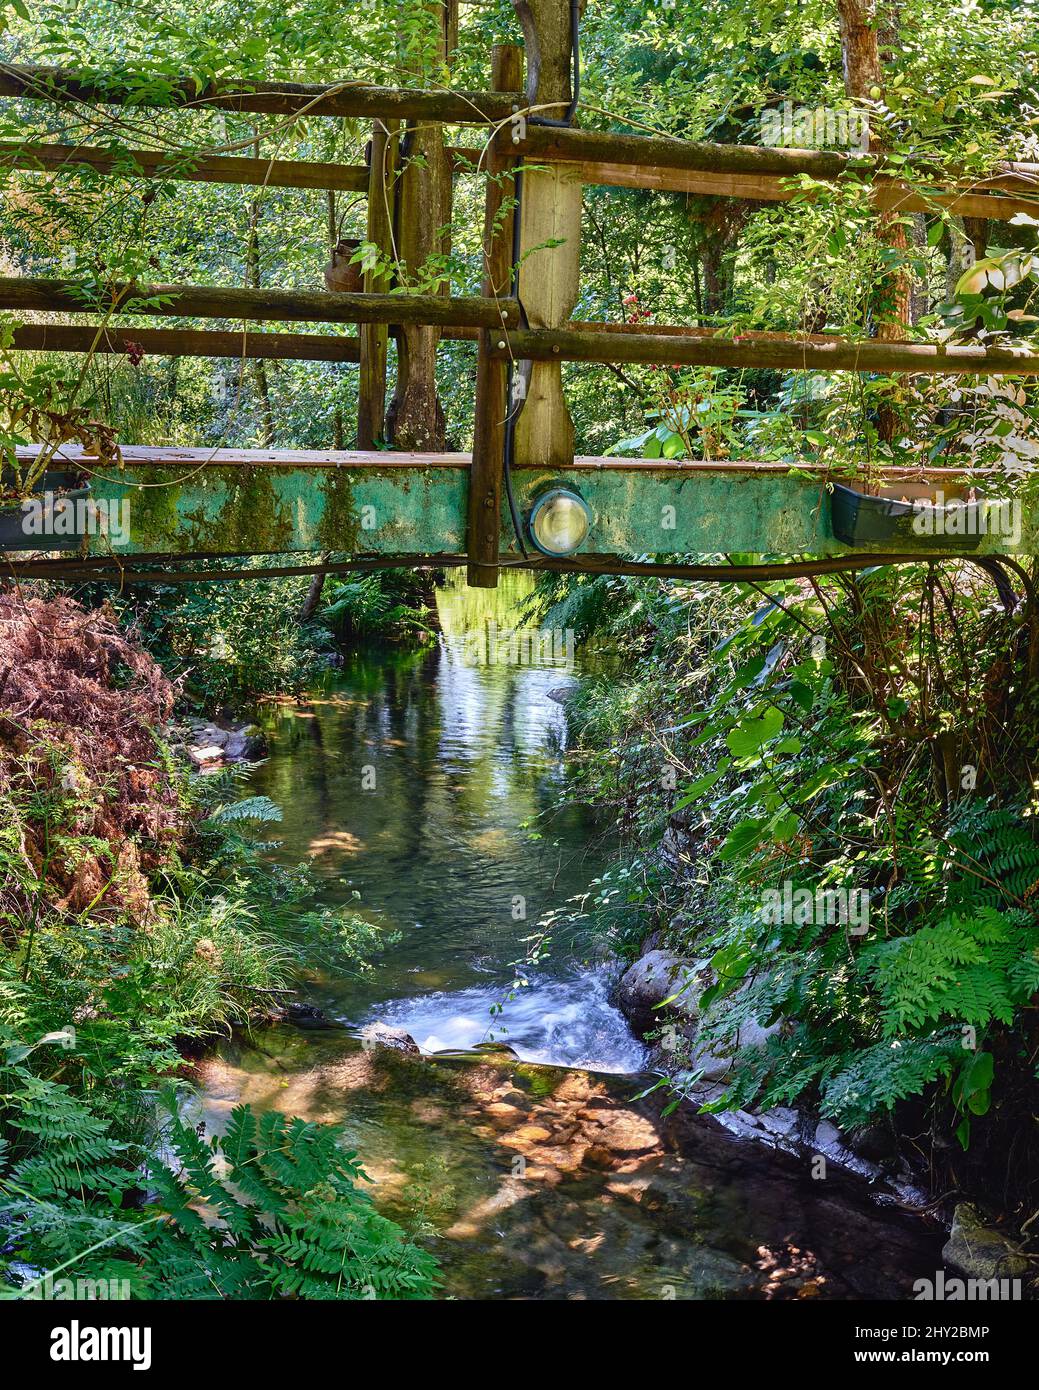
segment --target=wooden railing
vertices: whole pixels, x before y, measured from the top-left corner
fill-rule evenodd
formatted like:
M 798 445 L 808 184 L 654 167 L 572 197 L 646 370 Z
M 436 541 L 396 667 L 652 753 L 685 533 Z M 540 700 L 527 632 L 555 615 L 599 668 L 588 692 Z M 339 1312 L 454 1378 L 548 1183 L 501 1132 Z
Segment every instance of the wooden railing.
M 909 170 L 878 155 L 730 145 L 538 124 L 544 114 L 559 117 L 569 104 L 569 6 L 567 0 L 527 0 L 520 7 L 530 71 L 523 87 L 523 49 L 507 44 L 494 50 L 492 91 L 402 90 L 351 82 L 317 85 L 271 82 L 197 87 L 187 80 L 145 85 L 126 74 L 88 74 L 37 66 L 0 66 L 0 97 L 64 104 L 160 106 L 187 113 L 220 112 L 371 120 L 370 160 L 365 165 L 166 150 L 116 150 L 41 141 L 0 145 L 0 167 L 56 175 L 84 167 L 102 175 L 366 193 L 368 238 L 382 258 L 355 295 L 311 290 L 107 283 L 86 298 L 83 284 L 49 279 L 0 279 L 0 309 L 88 316 L 93 323 L 23 324 L 14 331 L 15 350 L 120 353 L 134 350 L 182 355 L 356 362 L 360 365 L 358 447 L 370 452 L 385 439 L 388 342 L 399 346 L 395 438 L 428 453 L 444 447 L 436 384 L 436 348 L 440 338 L 476 341 L 475 445 L 470 462 L 465 550 L 472 584 L 495 584 L 500 560 L 506 453 L 517 468 L 556 474 L 574 465 L 574 435 L 562 383 L 562 362 L 645 363 L 896 373 L 1039 373 L 1039 358 L 1002 348 L 921 341 L 848 340 L 830 335 L 737 334 L 667 324 L 644 329 L 570 321 L 578 295 L 582 185 L 589 183 L 775 202 L 802 195 L 798 179 L 869 182 L 877 210 L 951 210 L 968 216 L 1004 220 L 1039 206 L 1039 165 L 1007 164 L 981 180 L 947 181 L 924 162 Z M 442 212 L 450 209 L 452 172 L 465 168 L 486 175 L 483 282 L 481 295 L 411 294 L 406 285 L 435 246 Z M 358 325 L 358 335 L 131 327 L 121 320 L 136 315 L 229 321 Z M 526 402 L 518 414 L 506 396 L 510 364 L 529 362 Z M 484 127 L 486 146 L 451 146 L 444 137 L 445 125 Z M 441 58 L 449 64 L 456 0 L 445 0 Z M 394 294 L 381 269 L 396 258 L 403 282 Z

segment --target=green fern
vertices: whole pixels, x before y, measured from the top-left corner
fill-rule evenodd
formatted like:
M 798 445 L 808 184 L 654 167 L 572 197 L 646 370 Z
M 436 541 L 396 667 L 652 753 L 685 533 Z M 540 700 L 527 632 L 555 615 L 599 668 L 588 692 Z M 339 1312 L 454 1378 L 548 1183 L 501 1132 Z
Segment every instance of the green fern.
M 146 1159 L 144 1150 L 113 1138 L 109 1122 L 65 1086 L 11 1068 L 0 1104 L 18 1111 L 8 1120 L 25 1155 L 0 1177 L 0 1217 L 7 1229 L 6 1297 L 34 1296 L 41 1279 L 23 1271 L 61 1269 L 69 1279 L 125 1280 L 132 1296 L 165 1299 L 219 1298 L 410 1299 L 430 1297 L 436 1281 L 436 1261 L 379 1212 L 359 1185 L 367 1180 L 355 1155 L 340 1148 L 335 1130 L 269 1111 L 259 1116 L 243 1104 L 232 1111 L 226 1135 L 205 1139 L 179 1116 L 173 1094 L 165 1097 L 167 1160 Z M 126 1205 L 130 1193 L 150 1192 L 148 1203 Z
M 1025 913 L 1001 913 L 990 907 L 978 907 L 970 918 L 955 914 L 898 939 L 879 943 L 863 952 L 862 964 L 878 989 L 885 1032 L 892 1038 L 952 1020 L 983 1029 L 993 1022 L 1012 1023 L 1016 1008 L 1028 1001 L 1038 964 L 1035 953 L 1039 946 L 1039 930 Z
M 218 808 L 209 815 L 208 821 L 220 824 L 236 824 L 243 821 L 270 822 L 279 822 L 283 820 L 282 808 L 265 796 L 254 796 Z

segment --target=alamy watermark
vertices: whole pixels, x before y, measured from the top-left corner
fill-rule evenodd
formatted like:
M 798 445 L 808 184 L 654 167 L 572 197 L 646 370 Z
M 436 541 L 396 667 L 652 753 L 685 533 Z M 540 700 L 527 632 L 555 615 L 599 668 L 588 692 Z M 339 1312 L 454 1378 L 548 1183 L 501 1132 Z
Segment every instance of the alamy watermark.
M 912 526 L 915 534 L 922 536 L 996 536 L 1009 541 L 1016 546 L 1020 543 L 1022 532 L 1022 512 L 1020 500 L 1016 498 L 986 499 L 972 502 L 955 499 L 946 502 L 944 491 L 937 489 L 933 498 L 914 500 Z
M 464 639 L 464 657 L 467 664 L 482 666 L 504 665 L 513 666 L 550 666 L 572 672 L 575 666 L 576 652 L 574 629 L 525 628 L 501 629 L 493 621 L 480 628 L 467 632 Z
M 785 880 L 778 889 L 768 889 L 763 892 L 761 905 L 762 919 L 766 924 L 781 925 L 845 925 L 850 935 L 866 935 L 869 925 L 870 895 L 868 890 L 859 888 L 795 888 L 791 881 Z
M 72 537 L 105 536 L 113 547 L 126 546 L 130 538 L 130 502 L 128 498 L 116 499 L 63 496 L 47 491 L 22 501 L 22 533 L 28 537 Z
M 22 1297 L 27 1300 L 46 1301 L 128 1301 L 131 1297 L 131 1285 L 128 1279 L 100 1279 L 55 1277 L 48 1273 L 30 1284 Z
M 799 105 L 795 108 L 792 101 L 786 99 L 780 107 L 766 109 L 759 114 L 762 145 L 806 149 L 841 148 L 868 152 L 870 143 L 869 117 L 866 111 L 854 109 L 842 110 L 827 107 L 807 108 Z
M 1022 1280 L 1018 1278 L 992 1278 L 987 1280 L 978 1278 L 961 1279 L 956 1277 L 948 1278 L 943 1270 L 938 1270 L 934 1278 L 920 1278 L 913 1283 L 914 1298 L 918 1301 L 1016 1301 L 1022 1299 Z

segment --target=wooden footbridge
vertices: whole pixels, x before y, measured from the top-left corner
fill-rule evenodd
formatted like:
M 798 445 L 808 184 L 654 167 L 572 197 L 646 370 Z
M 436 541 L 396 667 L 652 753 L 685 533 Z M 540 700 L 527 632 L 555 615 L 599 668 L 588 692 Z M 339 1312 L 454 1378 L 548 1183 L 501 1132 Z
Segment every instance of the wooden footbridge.
M 0 278 L 0 309 L 78 317 L 76 322 L 23 322 L 14 331 L 13 350 L 355 362 L 360 374 L 356 451 L 123 448 L 121 463 L 106 464 L 66 446 L 58 458 L 90 473 L 93 500 L 130 501 L 128 542 L 115 554 L 107 536 L 86 536 L 77 552 L 10 562 L 13 573 L 143 578 L 206 577 L 213 556 L 288 556 L 266 572 L 304 572 L 335 556 L 334 568 L 465 564 L 471 584 L 493 587 L 502 566 L 529 565 L 575 570 L 732 575 L 730 567 L 662 564 L 653 557 L 743 552 L 791 557 L 802 573 L 874 563 L 892 547 L 872 539 L 850 548 L 834 537 L 826 473 L 806 463 L 716 463 L 577 457 L 562 376 L 562 363 L 648 363 L 875 373 L 1039 374 L 1039 356 L 981 345 L 758 333 L 734 337 L 681 325 L 645 327 L 570 321 L 579 296 L 582 187 L 595 184 L 772 201 L 794 197 L 799 175 L 822 181 L 870 180 L 877 212 L 945 208 L 970 217 L 1005 220 L 1036 208 L 1039 166 L 1010 165 L 971 185 L 910 181 L 880 155 L 725 145 L 575 128 L 575 8 L 566 0 L 515 0 L 526 45 L 495 48 L 491 90 L 398 90 L 346 82 L 325 86 L 278 83 L 208 87 L 170 83 L 161 91 L 122 75 L 98 76 L 40 67 L 0 66 L 0 98 L 77 105 L 175 105 L 182 110 L 371 120 L 370 156 L 364 166 L 32 143 L 0 147 L 0 165 L 50 173 L 85 166 L 106 175 L 367 193 L 367 240 L 385 254 L 356 293 L 105 283 L 86 298 L 81 282 Z M 461 167 L 485 175 L 484 274 L 480 296 L 410 294 L 407 275 L 437 251 L 450 214 L 453 172 Z M 477 358 L 473 454 L 446 453 L 436 380 L 437 344 L 451 339 L 471 340 Z M 590 525 L 577 552 L 553 560 L 530 545 L 529 516 L 548 488 L 578 495 Z M 1036 553 L 1039 515 L 1026 504 L 1019 534 L 981 536 L 976 553 Z M 889 484 L 955 488 L 957 469 L 891 471 Z M 389 337 L 398 349 L 392 450 L 385 448 Z M 221 321 L 221 329 L 133 327 L 142 316 Z M 441 61 L 449 63 L 457 8 L 442 2 Z M 343 334 L 256 329 L 262 323 L 345 325 Z M 444 127 L 473 128 L 480 139 L 474 147 L 449 145 Z M 393 260 L 404 273 L 395 288 L 384 269 Z

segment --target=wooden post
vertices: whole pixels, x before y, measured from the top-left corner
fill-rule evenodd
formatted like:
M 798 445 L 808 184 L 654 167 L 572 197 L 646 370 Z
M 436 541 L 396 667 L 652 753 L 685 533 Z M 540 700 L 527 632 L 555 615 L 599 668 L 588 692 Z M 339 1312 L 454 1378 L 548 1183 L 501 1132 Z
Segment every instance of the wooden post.
M 485 328 L 478 339 L 473 455 L 470 476 L 467 553 L 469 557 L 466 582 L 472 587 L 497 587 L 500 540 L 508 362 L 490 355 L 503 335 Z M 483 295 L 491 297 L 511 297 L 513 226 L 513 179 L 509 176 L 511 132 L 507 127 L 495 134 L 485 158 L 487 177 L 485 205 Z M 519 45 L 498 45 L 492 49 L 493 89 L 517 91 L 522 84 L 523 50 Z
M 543 171 L 525 171 L 522 177 L 519 294 L 532 328 L 560 328 L 567 323 L 578 298 L 582 194 L 579 172 L 558 164 Z M 570 61 L 571 45 L 569 0 L 512 0 L 524 30 L 527 58 L 527 101 L 537 115 L 562 120 L 571 96 Z M 516 421 L 515 458 L 520 466 L 556 469 L 568 466 L 574 457 L 574 428 L 563 393 L 560 362 L 536 362 L 532 367 L 526 401 Z
M 389 258 L 393 255 L 392 232 L 399 122 L 377 120 L 373 125 L 371 145 L 367 208 L 367 241 L 377 247 L 382 256 Z M 365 450 L 373 449 L 383 441 L 385 432 L 385 404 L 387 373 L 388 324 L 367 324 L 360 328 L 360 363 L 357 438 L 357 448 Z M 367 269 L 364 274 L 363 288 L 366 293 L 388 293 L 391 287 L 390 278 L 378 269 Z
M 404 274 L 420 274 L 431 256 L 448 255 L 453 168 L 444 141 L 442 125 L 425 121 L 407 123 L 400 150 L 402 172 L 399 185 L 398 256 Z M 388 418 L 389 433 L 396 450 L 442 450 L 445 443 L 445 420 L 436 389 L 436 357 L 440 333 L 436 327 L 405 324 L 398 338 L 397 385 Z M 442 0 L 434 0 L 432 7 L 439 14 L 436 61 L 441 68 L 447 65 L 451 10 Z M 435 293 L 449 296 L 450 286 L 444 282 Z

